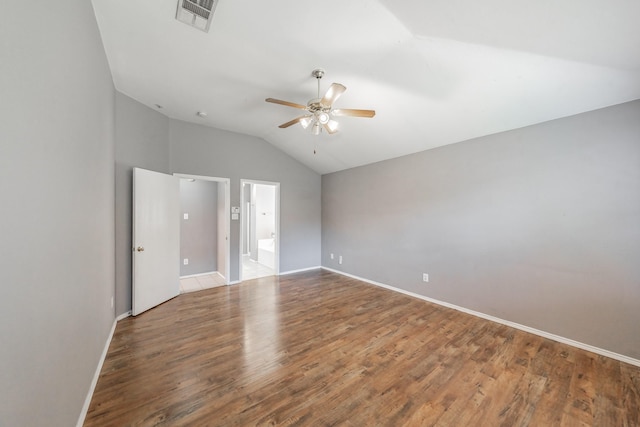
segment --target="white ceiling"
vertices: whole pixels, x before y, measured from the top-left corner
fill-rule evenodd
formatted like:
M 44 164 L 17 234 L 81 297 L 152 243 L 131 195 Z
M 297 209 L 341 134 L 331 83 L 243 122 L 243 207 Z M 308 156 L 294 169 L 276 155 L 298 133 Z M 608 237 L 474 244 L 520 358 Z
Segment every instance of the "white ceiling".
M 208 34 L 174 20 L 178 0 L 92 0 L 117 90 L 152 108 L 161 104 L 159 111 L 169 117 L 260 137 L 322 174 L 366 164 L 464 140 L 555 119 L 640 98 L 640 2 L 636 0 L 487 0 L 480 2 L 473 0 L 280 0 L 274 1 L 220 0 Z M 334 107 L 375 109 L 377 113 L 373 119 L 342 117 L 338 134 L 314 136 L 298 125 L 282 130 L 276 126 L 300 115 L 300 110 L 264 102 L 268 96 L 303 104 L 316 96 L 317 84 L 310 72 L 317 67 L 327 70 L 320 87 L 323 93 L 333 81 L 348 87 Z M 196 111 L 207 111 L 207 118 L 196 117 Z

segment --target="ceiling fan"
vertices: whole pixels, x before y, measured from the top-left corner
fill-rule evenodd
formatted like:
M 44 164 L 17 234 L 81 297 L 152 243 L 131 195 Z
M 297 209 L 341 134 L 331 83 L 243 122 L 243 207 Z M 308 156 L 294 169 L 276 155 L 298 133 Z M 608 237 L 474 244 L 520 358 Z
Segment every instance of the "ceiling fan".
M 306 130 L 310 125 L 313 135 L 319 135 L 323 127 L 328 134 L 335 134 L 338 130 L 338 122 L 330 118 L 343 116 L 371 118 L 375 116 L 375 110 L 351 109 L 333 109 L 333 103 L 347 90 L 344 85 L 337 83 L 333 83 L 322 98 L 320 98 L 320 80 L 324 75 L 325 71 L 321 69 L 314 69 L 311 74 L 317 79 L 318 85 L 318 93 L 317 98 L 311 99 L 306 106 L 295 103 L 272 98 L 268 98 L 264 101 L 268 102 L 305 110 L 307 113 L 290 121 L 280 125 L 279 128 L 287 128 L 299 122 Z

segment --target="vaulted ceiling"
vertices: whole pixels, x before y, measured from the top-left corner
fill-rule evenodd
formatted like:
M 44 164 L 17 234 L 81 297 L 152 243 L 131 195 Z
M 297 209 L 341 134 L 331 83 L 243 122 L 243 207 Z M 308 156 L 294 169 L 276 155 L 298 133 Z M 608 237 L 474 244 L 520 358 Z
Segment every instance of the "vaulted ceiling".
M 252 0 L 219 0 L 208 34 L 175 20 L 177 0 L 92 0 L 117 90 L 172 118 L 260 137 L 322 174 L 592 110 L 640 98 L 640 3 L 636 0 L 537 0 L 488 0 L 481 2 L 470 0 L 278 0 L 271 2 Z M 310 72 L 317 67 L 327 70 L 320 91 L 337 81 L 348 88 L 334 107 L 375 109 L 375 118 L 340 117 L 340 132 L 315 136 L 298 124 L 283 130 L 277 126 L 300 115 L 300 110 L 264 102 L 268 96 L 303 104 L 316 96 L 317 84 Z M 206 111 L 207 117 L 196 116 L 197 111 Z

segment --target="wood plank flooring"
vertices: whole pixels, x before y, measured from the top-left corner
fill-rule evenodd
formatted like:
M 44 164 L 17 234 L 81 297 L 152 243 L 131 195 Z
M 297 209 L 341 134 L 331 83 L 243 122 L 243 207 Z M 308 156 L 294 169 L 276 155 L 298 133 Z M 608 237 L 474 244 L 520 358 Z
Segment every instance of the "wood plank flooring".
M 118 324 L 85 421 L 85 426 L 265 426 L 269 425 L 336 426 L 640 426 L 640 368 L 336 274 L 319 270 L 287 276 L 263 278 L 228 287 L 222 287 L 182 295 L 137 317 L 122 320 Z

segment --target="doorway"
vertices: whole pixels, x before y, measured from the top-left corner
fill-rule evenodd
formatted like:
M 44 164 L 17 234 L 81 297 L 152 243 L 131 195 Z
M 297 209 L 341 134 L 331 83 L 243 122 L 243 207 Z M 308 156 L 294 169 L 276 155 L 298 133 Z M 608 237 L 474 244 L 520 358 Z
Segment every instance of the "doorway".
M 240 256 L 241 262 L 240 281 L 275 275 L 279 274 L 279 233 L 280 221 L 279 216 L 280 194 L 280 184 L 273 182 L 247 180 L 241 179 L 241 233 Z
M 180 180 L 181 200 L 180 289 L 181 293 L 190 292 L 230 284 L 230 225 L 228 215 L 230 203 L 230 180 L 226 178 L 221 178 L 181 174 L 175 174 Z

